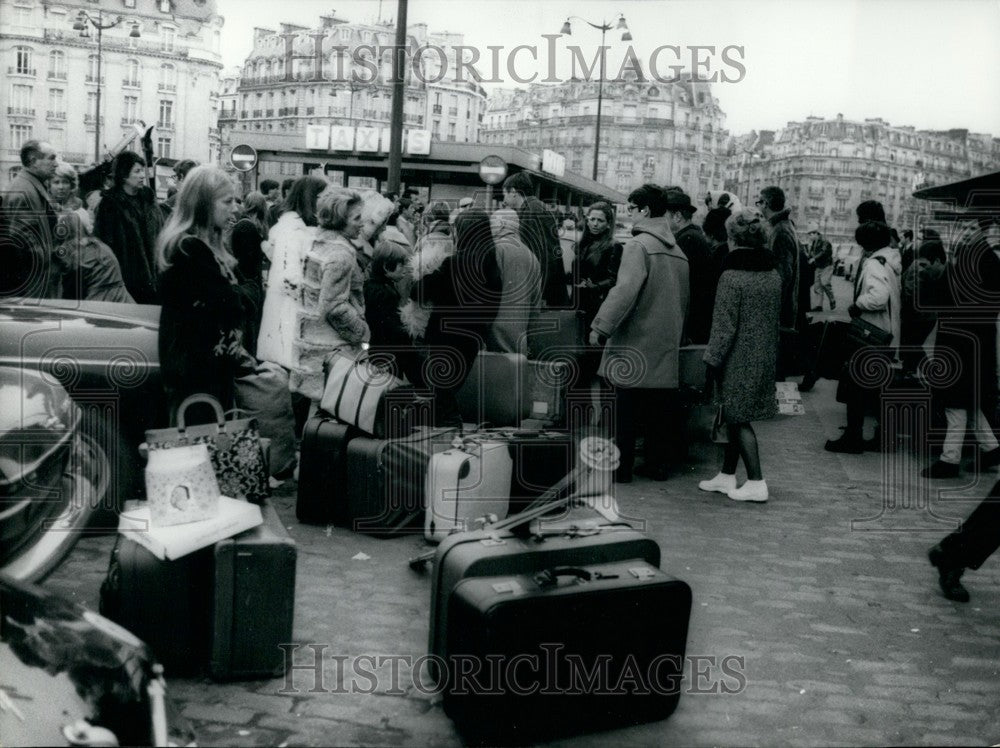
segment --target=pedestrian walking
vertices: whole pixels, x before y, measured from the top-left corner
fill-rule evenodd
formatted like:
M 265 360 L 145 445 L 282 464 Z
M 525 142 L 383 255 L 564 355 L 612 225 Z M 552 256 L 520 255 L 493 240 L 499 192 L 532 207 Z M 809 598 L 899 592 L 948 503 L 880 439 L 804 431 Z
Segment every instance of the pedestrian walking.
M 824 295 L 828 298 L 830 311 L 836 310 L 836 303 L 832 286 L 833 264 L 833 253 L 831 243 L 824 238 L 816 226 L 811 226 L 807 234 L 810 242 L 807 252 L 808 262 L 813 268 L 815 272 L 815 278 L 811 290 L 811 294 L 819 299 L 818 305 L 811 305 L 811 311 L 818 312 L 823 311 L 822 303 Z
M 713 478 L 699 483 L 700 490 L 721 492 L 736 501 L 765 502 L 770 496 L 762 473 L 757 436 L 750 422 L 768 419 L 777 414 L 774 385 L 774 376 L 778 351 L 781 296 L 781 280 L 774 257 L 767 249 L 768 239 L 762 216 L 757 210 L 743 209 L 726 220 L 726 227 L 732 249 L 725 259 L 716 297 L 710 340 L 704 358 L 708 368 L 707 379 L 713 383 L 715 396 L 728 437 L 724 446 L 721 471 Z M 736 469 L 742 457 L 748 480 L 737 488 Z
M 677 442 L 683 438 L 677 427 L 677 390 L 679 386 L 679 354 L 689 303 L 688 259 L 676 244 L 666 217 L 668 200 L 663 188 L 645 183 L 628 196 L 628 212 L 634 219 L 632 238 L 625 243 L 616 284 L 610 290 L 591 325 L 589 343 L 605 347 L 598 372 L 615 389 L 614 433 L 622 458 L 614 480 L 625 484 L 632 480 L 636 438 L 640 432 L 645 436 L 644 466 L 634 472 L 658 481 L 668 479 L 671 456 L 678 453 Z
M 938 569 L 940 589 L 947 599 L 959 602 L 968 602 L 970 598 L 969 592 L 960 581 L 965 569 L 977 570 L 1000 546 L 1000 481 L 993 486 L 989 494 L 963 523 L 959 529 L 953 532 L 929 550 L 928 556 L 931 564 Z
M 146 182 L 146 162 L 137 153 L 125 150 L 116 157 L 112 166 L 113 186 L 102 198 L 97 209 L 94 233 L 103 242 L 111 248 L 119 262 L 123 278 L 130 295 L 140 304 L 159 304 L 156 248 L 158 235 L 163 225 L 163 215 L 155 200 L 155 195 Z
M 157 241 L 156 252 L 162 303 L 159 331 L 160 370 L 173 421 L 179 404 L 189 395 L 203 393 L 215 397 L 226 411 L 234 406 L 235 378 L 248 372 L 242 368 L 250 358 L 243 349 L 244 311 L 237 288 L 236 259 L 223 247 L 222 234 L 236 219 L 235 190 L 226 172 L 217 166 L 205 165 L 192 169 L 181 186 L 173 212 Z M 189 412 L 192 419 L 201 422 L 215 421 L 215 415 L 209 408 L 196 414 Z

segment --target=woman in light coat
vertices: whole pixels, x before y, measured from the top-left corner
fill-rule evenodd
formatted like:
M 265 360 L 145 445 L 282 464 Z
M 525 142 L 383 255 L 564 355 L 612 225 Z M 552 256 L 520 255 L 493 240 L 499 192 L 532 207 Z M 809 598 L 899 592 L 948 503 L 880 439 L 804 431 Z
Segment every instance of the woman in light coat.
M 352 356 L 361 352 L 363 344 L 368 342 L 370 334 L 365 318 L 364 289 L 364 274 L 358 263 L 358 251 L 354 243 L 362 228 L 362 198 L 357 192 L 330 185 L 317 199 L 317 215 L 320 228 L 303 262 L 302 285 L 303 309 L 294 327 L 293 364 L 290 379 L 291 390 L 311 399 L 316 407 L 323 396 L 324 384 L 323 363 L 330 353 L 339 350 Z
M 295 181 L 290 189 L 278 221 L 270 230 L 268 240 L 261 245 L 271 262 L 261 319 L 256 354 L 258 358 L 278 364 L 287 369 L 293 368 L 293 346 L 295 321 L 302 308 L 302 263 L 317 233 L 316 203 L 318 195 L 329 185 L 325 179 L 307 175 Z
M 724 448 L 721 471 L 713 478 L 699 483 L 700 490 L 720 492 L 737 501 L 764 502 L 768 500 L 768 489 L 762 475 L 757 438 L 750 422 L 772 418 L 777 412 L 774 386 L 779 336 L 778 332 L 781 301 L 781 278 L 777 271 L 774 256 L 767 250 L 767 232 L 761 215 L 754 209 L 744 209 L 727 218 L 725 225 L 732 249 L 725 257 L 716 294 L 710 338 L 704 359 L 708 367 L 708 379 L 715 384 L 716 400 L 721 407 L 722 420 L 726 424 L 728 441 Z M 748 478 L 742 487 L 737 487 L 736 470 L 742 457 Z

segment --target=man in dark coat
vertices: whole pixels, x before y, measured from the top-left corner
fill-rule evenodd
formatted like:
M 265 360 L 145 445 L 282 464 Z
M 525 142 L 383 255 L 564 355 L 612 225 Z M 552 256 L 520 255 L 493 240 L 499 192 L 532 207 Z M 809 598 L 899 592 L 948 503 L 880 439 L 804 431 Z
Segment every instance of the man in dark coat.
M 542 269 L 542 297 L 545 304 L 552 307 L 568 307 L 569 300 L 565 284 L 565 272 L 562 259 L 562 252 L 555 218 L 543 202 L 533 195 L 533 187 L 529 176 L 522 171 L 508 177 L 503 184 L 504 206 L 517 211 L 520 224 L 520 235 L 522 240 L 536 256 Z
M 790 209 L 785 207 L 785 194 L 779 186 L 769 186 L 762 189 L 756 204 L 770 224 L 769 248 L 775 260 L 776 267 L 782 280 L 782 300 L 779 324 L 781 335 L 777 379 L 781 382 L 793 367 L 797 352 L 799 327 L 801 322 L 798 308 L 800 247 L 794 225 L 790 219 Z
M 831 312 L 836 309 L 836 303 L 832 287 L 833 255 L 831 243 L 822 236 L 818 227 L 814 226 L 809 229 L 808 236 L 810 243 L 807 253 L 808 257 L 808 263 L 815 271 L 814 282 L 811 286 L 811 293 L 819 295 L 819 303 L 811 311 L 822 312 L 822 302 L 824 294 L 828 299 Z
M 692 344 L 704 344 L 708 342 L 711 329 L 715 293 L 721 271 L 713 267 L 713 256 L 711 244 L 703 230 L 690 220 L 696 210 L 689 196 L 679 188 L 672 187 L 665 189 L 668 224 L 678 246 L 688 259 L 689 268 L 690 302 L 685 333 L 686 340 Z
M 46 188 L 46 182 L 54 174 L 57 164 L 56 151 L 47 143 L 29 139 L 22 147 L 20 153 L 22 168 L 4 195 L 3 209 L 0 213 L 0 250 L 4 259 L 0 294 L 40 298 L 59 298 L 62 294 L 62 272 L 53 255 L 53 236 L 58 216 Z

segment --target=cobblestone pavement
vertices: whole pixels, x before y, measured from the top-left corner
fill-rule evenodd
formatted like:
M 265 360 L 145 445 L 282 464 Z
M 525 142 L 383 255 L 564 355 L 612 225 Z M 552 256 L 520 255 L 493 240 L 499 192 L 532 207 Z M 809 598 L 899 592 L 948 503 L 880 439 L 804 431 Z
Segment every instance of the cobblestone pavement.
M 928 507 L 902 505 L 906 493 L 885 488 L 920 465 L 906 454 L 833 455 L 822 451 L 824 439 L 837 435 L 844 408 L 834 402 L 834 383 L 822 381 L 804 399 L 808 414 L 759 424 L 762 458 L 772 497 L 765 505 L 746 505 L 697 490 L 697 481 L 716 473 L 715 448 L 705 442 L 705 417 L 692 431 L 692 459 L 663 484 L 641 480 L 619 488 L 618 499 L 624 514 L 643 519 L 663 550 L 662 568 L 688 582 L 695 592 L 687 654 L 710 658 L 743 657 L 745 682 L 723 677 L 710 659 L 688 664 L 680 706 L 669 720 L 560 741 L 566 745 L 740 745 L 995 744 L 1000 741 L 1000 570 L 994 558 L 965 578 L 973 601 L 964 605 L 947 601 L 940 594 L 925 551 L 947 528 L 936 516 L 964 517 L 996 477 L 935 482 Z M 299 525 L 294 519 L 294 482 L 283 485 L 274 501 L 299 547 L 294 638 L 296 642 L 326 645 L 322 682 L 309 670 L 296 671 L 292 679 L 220 684 L 205 680 L 169 680 L 169 690 L 196 728 L 201 745 L 312 745 L 447 746 L 461 743 L 438 702 L 414 688 L 408 667 L 392 680 L 389 665 L 379 669 L 375 693 L 339 693 L 333 656 L 406 655 L 415 658 L 426 652 L 430 582 L 407 568 L 406 560 L 424 547 L 419 537 L 378 540 L 334 528 Z M 113 538 L 85 538 L 46 585 L 95 609 Z M 302 647 L 297 661 L 311 663 L 312 651 Z M 359 689 L 372 690 L 369 679 L 354 678 Z

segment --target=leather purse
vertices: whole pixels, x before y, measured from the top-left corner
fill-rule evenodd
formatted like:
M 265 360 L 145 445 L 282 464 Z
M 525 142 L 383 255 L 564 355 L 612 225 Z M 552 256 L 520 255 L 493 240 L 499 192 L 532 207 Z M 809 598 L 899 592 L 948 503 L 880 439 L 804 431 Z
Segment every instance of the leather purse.
M 267 461 L 255 418 L 238 418 L 239 411 L 234 410 L 224 413 L 220 404 L 215 398 L 205 394 L 188 396 L 180 405 L 177 414 L 177 427 L 146 430 L 146 442 L 151 458 L 153 451 L 205 443 L 222 495 L 261 504 L 270 494 Z M 185 410 L 198 403 L 210 405 L 216 415 L 216 423 L 185 426 Z M 227 415 L 235 416 L 227 419 Z
M 379 436 L 377 431 L 380 400 L 385 394 L 404 385 L 403 381 L 370 360 L 366 351 L 353 356 L 337 351 L 328 357 L 325 365 L 326 379 L 324 391 L 319 408 L 344 424 L 355 426 L 369 434 Z
M 854 317 L 845 332 L 845 347 L 848 358 L 863 347 L 886 347 L 893 341 L 893 334 L 859 317 Z

